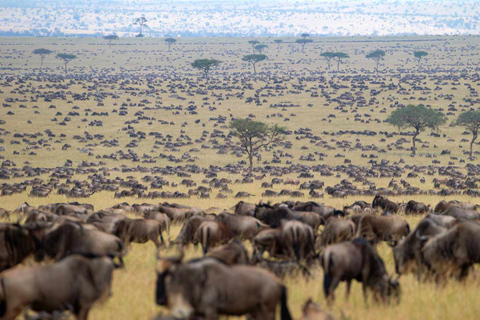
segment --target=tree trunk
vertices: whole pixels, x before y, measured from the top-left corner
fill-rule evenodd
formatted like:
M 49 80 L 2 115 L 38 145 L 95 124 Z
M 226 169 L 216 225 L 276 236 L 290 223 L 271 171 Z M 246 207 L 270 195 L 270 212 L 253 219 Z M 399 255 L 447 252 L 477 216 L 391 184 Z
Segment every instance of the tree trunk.
M 249 155 L 249 162 L 248 177 L 251 177 L 253 173 L 253 153 L 252 153 L 250 154 Z
M 170 52 L 171 51 L 170 46 L 171 48 L 171 44 L 168 44 L 168 52 Z
M 327 62 L 328 68 L 330 71 L 331 68 L 331 64 L 330 60 L 326 60 Z
M 67 73 L 67 61 L 65 64 L 65 73 Z
M 43 67 L 43 62 L 44 58 L 45 57 L 41 56 L 41 67 Z
M 253 64 L 254 74 L 256 74 L 256 66 L 254 62 Z
M 413 137 L 412 142 L 413 146 L 412 147 L 412 154 L 415 155 L 416 155 L 416 141 L 415 143 L 416 137 L 417 137 L 419 133 L 417 132 L 416 132 Z
M 473 160 L 473 145 L 475 141 L 477 138 L 477 133 L 474 133 L 470 144 L 470 150 L 469 154 L 470 160 Z
M 304 53 L 305 45 L 306 44 L 302 44 L 302 53 Z
M 340 60 L 339 58 L 337 61 L 337 71 L 339 71 L 339 66 L 341 61 Z
M 378 58 L 376 61 L 376 71 L 377 75 L 379 71 L 379 62 L 380 62 Z

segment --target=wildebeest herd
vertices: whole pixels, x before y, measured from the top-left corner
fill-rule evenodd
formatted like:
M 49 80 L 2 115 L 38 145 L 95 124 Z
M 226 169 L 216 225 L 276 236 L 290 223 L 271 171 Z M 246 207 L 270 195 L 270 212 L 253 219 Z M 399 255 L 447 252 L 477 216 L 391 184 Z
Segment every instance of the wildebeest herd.
M 462 281 L 480 261 L 480 215 L 474 204 L 455 201 L 441 201 L 432 209 L 423 203 L 411 201 L 404 208 L 378 194 L 371 203 L 359 201 L 340 209 L 314 202 L 287 201 L 275 204 L 238 202 L 235 206 L 221 211 L 217 208 L 204 209 L 172 203 L 119 204 L 96 212 L 94 205 L 83 203 L 57 203 L 35 207 L 24 203 L 11 213 L 4 209 L 5 214 L 20 218 L 17 222 L 0 225 L 0 317 L 14 320 L 22 311 L 27 319 L 62 319 L 69 313 L 80 319 L 86 319 L 93 304 L 112 295 L 112 276 L 130 266 L 123 261 L 134 243 L 154 242 L 156 248 L 150 252 L 157 258 L 157 278 L 155 286 L 155 303 L 170 310 L 171 316 L 158 315 L 155 319 L 217 319 L 219 315 L 248 315 L 253 319 L 276 319 L 278 306 L 281 320 L 293 319 L 289 309 L 288 290 L 282 280 L 291 275 L 302 277 L 307 281 L 321 281 L 313 275 L 321 268 L 323 272 L 323 291 L 329 307 L 334 304 L 335 290 L 341 281 L 347 283 L 345 299 L 349 299 L 352 280 L 361 283 L 365 302 L 376 304 L 399 304 L 401 299 L 401 276 L 412 272 L 420 283 L 434 282 L 440 285 L 451 279 Z M 304 303 L 303 319 L 337 319 L 311 300 Z M 393 247 L 395 274 L 388 274 L 384 261 L 376 249 L 382 241 Z M 184 250 L 191 245 L 201 246 L 203 256 L 186 260 Z M 411 228 L 405 219 L 409 214 L 421 218 L 415 228 Z M 171 225 L 178 225 L 182 228 L 175 238 L 170 237 Z

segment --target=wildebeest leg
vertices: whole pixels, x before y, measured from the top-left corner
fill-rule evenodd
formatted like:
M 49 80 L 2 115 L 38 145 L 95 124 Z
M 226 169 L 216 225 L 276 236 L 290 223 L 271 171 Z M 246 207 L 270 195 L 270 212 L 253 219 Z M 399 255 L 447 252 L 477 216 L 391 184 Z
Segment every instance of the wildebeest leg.
M 160 230 L 159 234 L 161 241 L 162 245 L 165 245 L 165 243 L 161 230 Z
M 365 278 L 362 282 L 362 288 L 364 299 L 365 305 L 368 306 L 368 302 L 367 297 L 368 299 L 367 292 L 367 286 Z
M 348 300 L 350 295 L 351 287 L 351 280 L 347 280 L 346 283 L 346 299 Z
M 76 316 L 76 320 L 87 320 L 88 318 L 89 308 L 84 307 L 82 308 L 81 308 L 79 312 Z
M 211 309 L 206 309 L 204 312 L 204 320 L 217 320 L 218 316 L 217 312 L 213 309 L 209 308 Z
M 325 274 L 324 279 L 324 293 L 328 301 L 329 306 L 333 303 L 334 299 L 334 292 L 340 281 L 340 278 L 336 277 L 332 277 L 331 275 L 327 274 Z

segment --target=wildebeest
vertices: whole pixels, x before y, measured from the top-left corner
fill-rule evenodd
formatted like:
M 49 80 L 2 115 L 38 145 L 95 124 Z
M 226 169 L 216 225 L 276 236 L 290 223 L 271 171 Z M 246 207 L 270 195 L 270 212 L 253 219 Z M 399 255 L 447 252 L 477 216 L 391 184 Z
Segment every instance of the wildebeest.
M 313 231 L 311 227 L 299 221 L 293 220 L 288 221 L 283 221 L 281 229 L 281 233 L 282 241 L 290 257 L 296 257 L 297 260 L 302 260 L 308 257 L 315 256 L 315 237 Z
M 272 206 L 268 204 L 259 204 L 255 210 L 254 217 L 264 222 L 273 228 L 280 227 L 282 220 L 297 220 L 309 225 L 315 232 L 321 224 L 324 224 L 324 219 L 318 214 L 313 212 L 307 211 L 294 211 L 288 208 L 286 204 L 281 204 L 277 206 Z
M 462 279 L 467 276 L 470 269 L 475 263 L 480 263 L 480 225 L 475 222 L 466 221 L 459 223 L 445 232 L 439 234 L 435 237 L 429 239 L 425 236 L 421 237 L 421 241 L 427 241 L 422 250 L 422 261 L 433 274 L 438 277 L 451 273 L 459 279 Z
M 463 209 L 459 207 L 454 205 L 449 207 L 444 211 L 440 213 L 440 215 L 449 216 L 459 219 L 472 220 L 479 220 L 480 218 L 480 214 L 479 212 L 475 210 L 471 210 Z
M 190 218 L 184 223 L 184 224 L 178 236 L 177 237 L 173 242 L 173 243 L 182 245 L 186 245 L 192 242 L 193 242 L 195 233 L 202 223 L 207 220 L 207 218 L 202 216 L 194 216 Z
M 255 204 L 249 203 L 243 201 L 239 201 L 233 208 L 234 209 L 234 213 L 238 215 L 244 215 L 253 216 L 256 206 Z
M 251 240 L 259 232 L 263 229 L 270 227 L 264 224 L 256 218 L 248 216 L 234 215 L 230 214 L 226 212 L 223 212 L 216 216 L 216 220 L 223 222 L 229 231 L 232 236 Z
M 358 223 L 356 236 L 364 238 L 373 243 L 377 243 L 380 241 L 387 241 L 399 239 L 409 234 L 410 228 L 407 222 L 399 216 L 384 216 L 366 215 L 360 218 Z
M 215 258 L 221 261 L 227 265 L 242 264 L 246 265 L 250 264 L 250 260 L 247 251 L 243 245 L 239 240 L 235 239 L 235 240 L 228 244 L 213 249 L 208 252 L 207 256 L 210 257 Z
M 240 265 L 228 266 L 215 259 L 209 258 L 197 259 L 182 263 L 183 256 L 175 259 L 169 258 L 160 259 L 160 266 L 157 271 L 156 302 L 160 305 L 166 305 L 171 309 L 174 316 L 187 317 L 194 315 L 199 316 L 206 320 L 216 320 L 220 314 L 227 315 L 249 315 L 251 319 L 262 320 L 275 320 L 276 307 L 279 303 L 281 307 L 281 320 L 292 320 L 287 304 L 287 291 L 277 278 L 259 267 Z
M 206 220 L 199 226 L 194 235 L 193 242 L 195 244 L 201 244 L 204 255 L 208 252 L 209 247 L 212 247 L 218 244 L 224 243 L 229 240 L 232 236 L 229 230 L 225 224 L 220 221 L 216 221 Z
M 429 218 L 424 218 L 417 226 L 407 237 L 399 241 L 393 241 L 393 254 L 395 263 L 395 267 L 397 274 L 404 274 L 408 272 L 416 272 L 418 277 L 420 276 L 421 268 L 421 251 L 425 242 L 421 239 L 431 238 L 441 233 L 446 231 L 446 228 L 438 224 L 433 220 Z
M 39 242 L 36 238 L 32 236 L 32 232 L 35 232 L 35 229 L 31 227 L 29 228 L 15 224 L 3 223 L 5 224 L 0 224 L 0 272 L 9 268 L 11 268 L 22 262 L 24 259 L 33 254 L 36 250 L 40 249 L 41 244 Z
M 116 214 L 104 211 L 100 211 L 94 213 L 87 218 L 86 222 L 93 225 L 99 229 L 105 232 L 113 234 L 115 231 L 116 224 L 119 222 L 118 221 L 128 218 L 122 214 Z
M 46 266 L 24 267 L 11 269 L 1 274 L 0 279 L 1 288 L 0 299 L 0 318 L 7 320 L 13 320 L 21 313 L 22 309 L 28 306 L 35 311 L 44 311 L 50 313 L 57 311 L 70 310 L 78 320 L 86 320 L 91 307 L 97 301 L 107 298 L 111 292 L 112 273 L 116 266 L 110 257 L 90 257 L 76 254 L 68 257 L 54 264 Z
M 163 244 L 165 244 L 164 239 L 162 233 L 164 226 L 161 222 L 155 220 L 141 219 L 132 219 L 126 218 L 118 221 L 116 225 L 114 234 L 120 238 L 128 246 L 131 242 L 138 243 L 145 243 L 149 241 L 152 241 L 158 249 Z
M 424 214 L 429 212 L 430 210 L 430 205 L 427 205 L 423 203 L 412 200 L 410 200 L 407 204 L 405 211 L 406 214 Z
M 297 274 L 301 273 L 305 278 L 310 278 L 311 274 L 307 268 L 307 267 L 296 261 L 291 261 L 273 260 L 262 258 L 260 260 L 256 260 L 255 265 L 263 268 L 268 270 L 280 278 L 284 278 L 293 274 Z
M 383 212 L 396 213 L 399 211 L 399 205 L 394 202 L 389 200 L 378 194 L 374 197 L 372 204 L 372 208 L 381 208 Z
M 253 256 L 252 258 L 253 262 L 260 261 L 262 258 L 264 252 L 267 251 L 271 257 L 284 257 L 288 255 L 283 239 L 281 235 L 282 231 L 279 227 L 274 229 L 267 229 L 260 232 L 255 237 L 252 242 L 253 246 Z
M 321 235 L 321 245 L 324 246 L 344 241 L 348 241 L 353 239 L 355 235 L 355 226 L 354 222 L 348 219 L 342 219 L 331 216 L 327 221 Z
M 351 241 L 331 245 L 326 248 L 321 257 L 321 264 L 324 271 L 324 293 L 332 302 L 334 298 L 334 292 L 340 281 L 347 281 L 347 298 L 350 293 L 351 281 L 354 279 L 362 283 L 364 298 L 367 301 L 367 288 L 371 289 L 374 293 L 375 300 L 380 299 L 387 303 L 392 296 L 399 299 L 400 295 L 400 286 L 397 280 L 391 280 L 387 274 L 383 261 L 370 244 L 364 239 L 357 238 Z
M 301 320 L 336 320 L 336 318 L 329 312 L 323 309 L 316 303 L 311 300 L 313 299 L 308 299 L 310 300 L 306 301 L 302 308 L 302 316 Z

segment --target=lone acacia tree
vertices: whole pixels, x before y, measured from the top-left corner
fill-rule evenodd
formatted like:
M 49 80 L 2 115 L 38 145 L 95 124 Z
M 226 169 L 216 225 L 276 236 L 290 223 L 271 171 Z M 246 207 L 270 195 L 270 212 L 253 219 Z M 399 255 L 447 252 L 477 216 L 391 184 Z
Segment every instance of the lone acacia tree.
M 67 67 L 68 63 L 75 59 L 76 59 L 76 55 L 70 54 L 60 53 L 56 55 L 57 58 L 63 60 L 64 63 L 65 73 L 67 73 Z
M 143 16 L 140 17 L 135 19 L 134 23 L 132 24 L 137 25 L 141 26 L 140 27 L 140 33 L 135 37 L 144 37 L 143 33 L 143 29 L 146 24 L 148 20 Z
M 303 39 L 298 39 L 295 41 L 296 43 L 301 45 L 302 47 L 302 53 L 304 52 L 305 46 L 307 43 L 311 43 L 314 41 L 311 39 L 301 38 Z
M 254 70 L 254 74 L 256 74 L 256 63 L 263 61 L 267 59 L 267 56 L 263 54 L 249 54 L 251 55 L 246 55 L 241 59 L 251 64 L 252 64 Z
M 249 163 L 248 176 L 252 176 L 253 166 L 253 159 L 254 155 L 260 152 L 261 148 L 280 141 L 284 138 L 286 128 L 278 126 L 277 124 L 270 126 L 262 122 L 254 121 L 247 119 L 237 119 L 230 123 L 231 134 L 239 138 L 242 148 L 247 152 Z
M 324 58 L 326 60 L 328 67 L 329 71 L 331 68 L 331 61 L 334 57 L 335 59 L 335 52 L 325 52 L 319 55 Z
M 419 66 L 421 65 L 421 61 L 424 57 L 428 56 L 428 52 L 422 51 L 415 51 L 414 54 L 414 56 L 417 60 L 417 62 Z
M 335 53 L 335 57 L 337 60 L 337 71 L 339 71 L 339 67 L 340 65 L 343 61 L 343 59 L 346 59 L 350 58 L 348 54 L 341 52 L 337 52 Z
M 257 45 L 253 48 L 260 53 L 263 53 L 261 52 L 269 46 L 264 44 L 261 44 Z
M 112 41 L 117 40 L 119 40 L 119 37 L 117 35 L 113 34 L 111 35 L 103 36 L 104 39 L 108 41 L 109 48 L 111 48 L 111 45 Z
M 34 49 L 33 54 L 35 54 L 40 55 L 41 59 L 41 67 L 43 67 L 43 63 L 45 56 L 50 54 L 54 52 L 54 51 L 47 49 L 44 48 Z
M 209 73 L 212 68 L 218 66 L 221 62 L 221 61 L 214 59 L 198 59 L 191 63 L 191 64 L 193 68 L 197 69 L 202 71 L 207 82 L 208 82 L 209 78 Z
M 274 41 L 277 45 L 277 54 L 280 50 L 280 46 L 283 42 L 283 40 L 279 39 L 275 39 Z
M 415 141 L 418 135 L 427 128 L 430 128 L 436 130 L 446 122 L 446 118 L 441 112 L 428 108 L 423 105 L 410 105 L 393 111 L 387 119 L 387 122 L 398 127 L 399 129 L 412 128 L 415 130 L 412 140 L 412 154 L 416 155 L 416 146 Z
M 166 38 L 165 41 L 167 43 L 168 47 L 168 51 L 170 52 L 171 45 L 177 42 L 177 40 L 173 38 L 169 37 L 170 38 Z
M 383 50 L 378 49 L 366 55 L 366 58 L 374 60 L 376 64 L 376 68 L 375 69 L 378 74 L 379 71 L 379 65 L 381 60 L 383 60 L 386 54 L 387 53 Z
M 469 156 L 470 160 L 473 160 L 473 145 L 476 140 L 478 136 L 478 132 L 480 128 L 480 111 L 473 111 L 471 110 L 460 114 L 455 123 L 455 125 L 462 126 L 466 128 L 472 135 L 472 140 L 471 138 Z
M 251 40 L 247 42 L 251 45 L 252 45 L 252 53 L 255 53 L 255 46 L 259 44 L 260 42 L 256 40 Z

